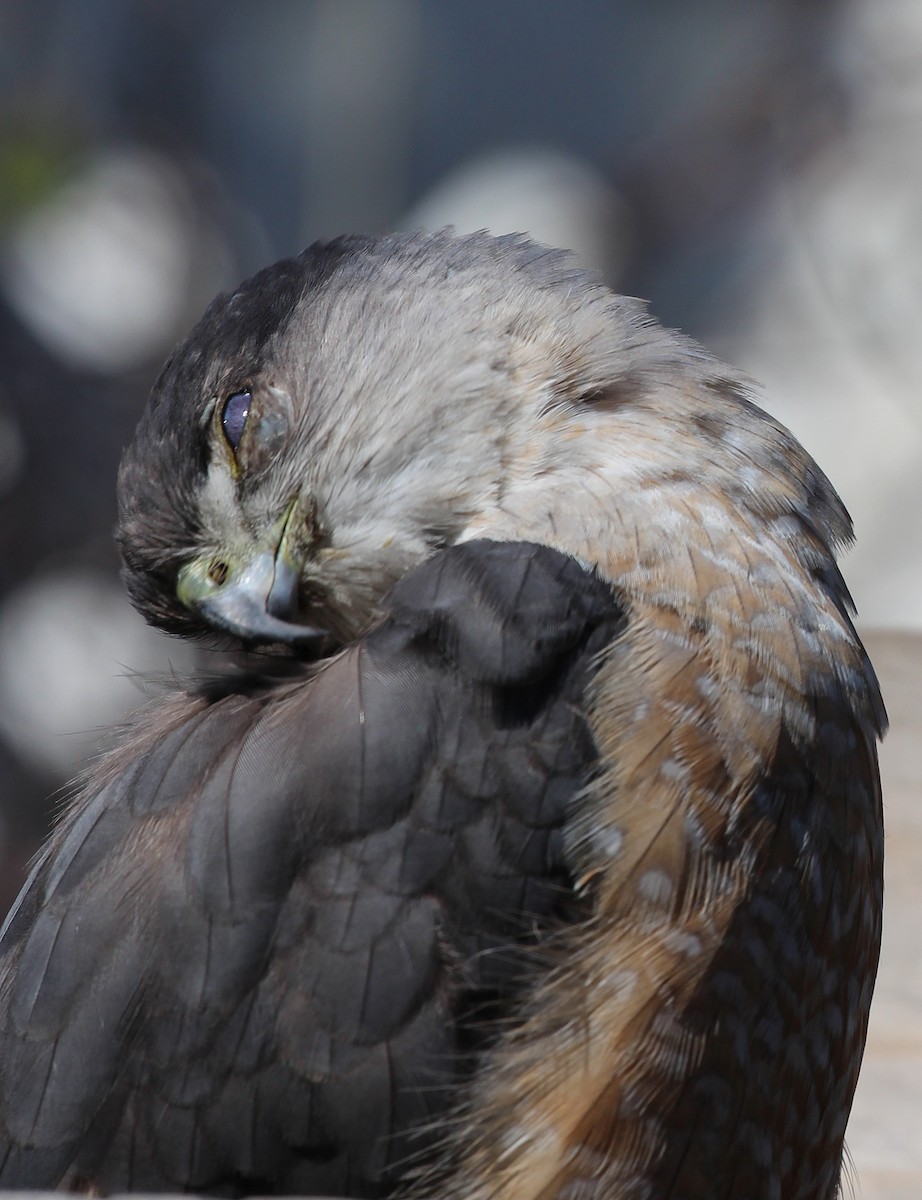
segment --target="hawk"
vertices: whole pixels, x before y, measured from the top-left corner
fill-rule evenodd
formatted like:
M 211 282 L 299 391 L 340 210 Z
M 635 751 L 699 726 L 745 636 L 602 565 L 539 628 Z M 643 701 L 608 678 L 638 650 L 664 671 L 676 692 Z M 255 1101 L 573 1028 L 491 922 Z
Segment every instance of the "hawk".
M 0 1185 L 7 1188 L 427 1196 L 456 1200 L 834 1200 L 866 1030 L 881 930 L 882 824 L 876 748 L 886 717 L 834 554 L 852 530 L 834 489 L 794 437 L 749 401 L 743 378 L 557 253 L 523 239 L 442 234 L 340 238 L 270 267 L 215 302 L 165 366 L 120 470 L 120 544 L 128 593 L 149 621 L 176 634 L 209 633 L 272 649 L 260 670 L 182 689 L 144 709 L 88 778 L 40 857 L 3 933 L 0 993 Z

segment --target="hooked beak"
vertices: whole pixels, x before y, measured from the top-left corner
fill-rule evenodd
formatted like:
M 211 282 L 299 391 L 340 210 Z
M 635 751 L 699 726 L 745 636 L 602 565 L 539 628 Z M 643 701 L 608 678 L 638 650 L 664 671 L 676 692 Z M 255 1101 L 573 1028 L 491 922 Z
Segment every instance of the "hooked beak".
M 176 589 L 179 600 L 214 628 L 232 634 L 248 643 L 282 643 L 294 646 L 314 645 L 327 636 L 327 630 L 297 623 L 299 566 L 291 553 L 287 534 L 297 505 L 294 501 L 270 533 L 267 548 L 259 547 L 249 556 L 213 556 L 194 559 L 179 570 Z

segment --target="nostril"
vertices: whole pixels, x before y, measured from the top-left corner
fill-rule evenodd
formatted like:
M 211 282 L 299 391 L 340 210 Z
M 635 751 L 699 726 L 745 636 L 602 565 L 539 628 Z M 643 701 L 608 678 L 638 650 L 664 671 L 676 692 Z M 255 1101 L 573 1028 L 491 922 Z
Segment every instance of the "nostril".
M 229 568 L 225 562 L 216 560 L 210 564 L 207 574 L 210 580 L 217 586 L 221 586 L 226 582 L 229 572 Z

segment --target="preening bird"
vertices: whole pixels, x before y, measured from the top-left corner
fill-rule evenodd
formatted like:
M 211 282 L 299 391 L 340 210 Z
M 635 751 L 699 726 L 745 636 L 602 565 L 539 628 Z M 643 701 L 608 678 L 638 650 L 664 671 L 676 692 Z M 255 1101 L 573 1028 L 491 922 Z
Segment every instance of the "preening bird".
M 441 234 L 339 239 L 269 268 L 214 303 L 164 368 L 121 469 L 119 538 L 130 597 L 151 622 L 177 634 L 206 632 L 287 649 L 287 672 L 191 686 L 144 709 L 89 778 L 43 852 L 3 934 L 0 997 L 0 1186 L 110 1191 L 288 1192 L 499 1200 L 834 1200 L 881 939 L 882 827 L 876 744 L 886 722 L 876 680 L 854 628 L 834 550 L 851 537 L 849 518 L 830 484 L 794 437 L 754 405 L 738 375 L 567 260 L 524 239 Z

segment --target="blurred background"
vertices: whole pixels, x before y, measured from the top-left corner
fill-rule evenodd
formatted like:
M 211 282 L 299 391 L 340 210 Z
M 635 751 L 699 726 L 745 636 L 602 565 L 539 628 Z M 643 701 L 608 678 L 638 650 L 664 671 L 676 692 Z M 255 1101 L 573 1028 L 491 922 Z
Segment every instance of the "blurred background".
M 190 667 L 192 650 L 147 630 L 122 599 L 112 538 L 116 465 L 161 362 L 213 295 L 263 265 L 336 233 L 418 227 L 528 231 L 543 242 L 570 247 L 617 289 L 647 298 L 659 319 L 694 335 L 760 381 L 759 402 L 792 428 L 835 482 L 854 518 L 859 542 L 844 564 L 866 630 L 881 631 L 895 670 L 907 671 L 904 637 L 922 624 L 922 3 L 912 0 L 447 0 L 0 0 L 0 911 L 14 895 L 61 788 L 121 711 L 139 702 L 145 675 Z M 922 982 L 911 999 L 922 1049 Z

